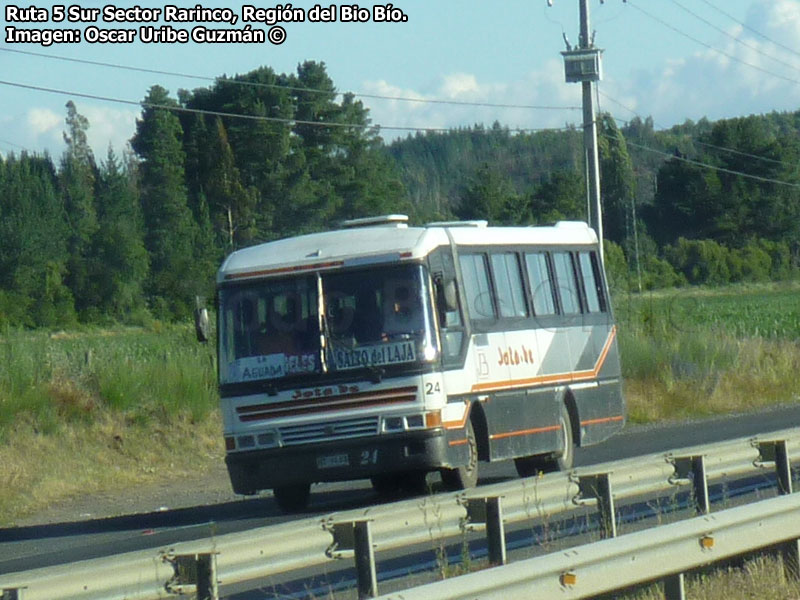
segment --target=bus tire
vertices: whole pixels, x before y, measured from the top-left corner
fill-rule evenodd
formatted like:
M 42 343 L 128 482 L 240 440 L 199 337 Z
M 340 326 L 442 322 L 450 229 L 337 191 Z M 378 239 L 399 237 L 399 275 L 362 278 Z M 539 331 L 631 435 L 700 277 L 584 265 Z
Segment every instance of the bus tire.
M 445 487 L 449 490 L 455 491 L 475 487 L 478 480 L 478 450 L 477 441 L 471 420 L 467 420 L 466 433 L 469 456 L 467 465 L 451 469 L 441 469 L 441 477 Z
M 310 483 L 302 483 L 273 488 L 273 492 L 275 500 L 281 510 L 286 513 L 292 513 L 301 511 L 308 507 L 310 496 Z
M 561 450 L 554 453 L 515 458 L 514 463 L 520 477 L 528 477 L 535 476 L 542 472 L 566 471 L 572 468 L 574 457 L 574 445 L 571 421 L 566 405 L 561 404 L 559 420 L 563 442 Z

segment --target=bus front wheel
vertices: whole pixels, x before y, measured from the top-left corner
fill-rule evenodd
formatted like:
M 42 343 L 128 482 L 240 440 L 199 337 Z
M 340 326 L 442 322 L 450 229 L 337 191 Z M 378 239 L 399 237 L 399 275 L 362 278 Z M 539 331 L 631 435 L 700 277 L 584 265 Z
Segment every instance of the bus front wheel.
M 286 513 L 291 513 L 300 511 L 308 507 L 310 496 L 310 483 L 304 483 L 278 487 L 273 489 L 275 500 L 281 510 Z
M 468 446 L 468 461 L 466 465 L 452 469 L 441 469 L 441 475 L 442 481 L 447 489 L 455 491 L 475 487 L 478 480 L 478 449 L 477 442 L 473 426 L 471 420 L 468 420 L 466 430 L 466 442 Z

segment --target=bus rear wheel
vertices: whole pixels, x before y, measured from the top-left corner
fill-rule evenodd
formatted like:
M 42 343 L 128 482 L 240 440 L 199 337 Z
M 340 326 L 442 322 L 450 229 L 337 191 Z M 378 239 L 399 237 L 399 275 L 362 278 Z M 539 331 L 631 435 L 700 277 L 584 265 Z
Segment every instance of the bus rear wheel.
M 514 460 L 516 469 L 520 477 L 528 477 L 535 476 L 542 472 L 566 471 L 572 468 L 574 456 L 574 445 L 571 422 L 566 406 L 562 404 L 559 419 L 561 433 L 562 449 L 554 453 L 549 454 L 520 457 Z
M 310 496 L 310 483 L 303 483 L 273 488 L 275 500 L 281 510 L 286 513 L 298 512 L 308 507 Z
M 441 469 L 441 477 L 445 487 L 449 490 L 455 491 L 475 487 L 478 480 L 478 451 L 477 442 L 473 426 L 471 421 L 467 421 L 466 434 L 468 449 L 468 461 L 466 465 L 452 469 Z

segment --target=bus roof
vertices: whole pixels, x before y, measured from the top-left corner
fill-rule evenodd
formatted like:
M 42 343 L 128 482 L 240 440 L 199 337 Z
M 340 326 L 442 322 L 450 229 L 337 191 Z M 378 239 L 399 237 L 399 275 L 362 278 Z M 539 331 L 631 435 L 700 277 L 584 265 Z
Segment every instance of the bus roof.
M 448 230 L 457 246 L 524 245 L 528 244 L 555 245 L 588 245 L 597 243 L 596 233 L 583 222 L 560 222 L 553 226 L 535 227 L 490 227 L 479 221 L 436 223 L 421 227 L 408 227 L 396 222 L 379 225 L 369 223 L 364 226 L 303 235 L 261 244 L 235 251 L 226 258 L 217 275 L 218 284 L 228 281 L 359 265 L 398 262 L 402 260 L 422 258 L 437 247 L 449 244 Z

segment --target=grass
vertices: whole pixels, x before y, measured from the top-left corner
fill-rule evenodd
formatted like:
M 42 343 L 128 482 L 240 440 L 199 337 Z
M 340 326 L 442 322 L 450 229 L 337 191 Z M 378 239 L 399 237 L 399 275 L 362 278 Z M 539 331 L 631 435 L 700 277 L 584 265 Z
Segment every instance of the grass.
M 683 291 L 616 298 L 619 336 L 629 420 L 635 424 L 755 410 L 768 405 L 789 403 L 800 399 L 800 380 L 795 376 L 800 368 L 800 312 L 799 289 L 795 284 L 775 287 L 747 287 Z
M 800 583 L 788 579 L 784 576 L 782 561 L 774 556 L 762 555 L 746 561 L 740 568 L 729 567 L 710 570 L 687 576 L 685 582 L 686 596 L 694 600 L 797 600 L 800 596 Z M 639 591 L 615 597 L 621 600 L 664 600 L 664 595 L 660 585 L 651 585 Z
M 124 489 L 143 482 L 165 480 L 200 469 L 223 456 L 213 354 L 211 348 L 197 343 L 188 327 L 157 327 L 153 329 L 120 329 L 71 333 L 7 331 L 0 338 L 0 523 L 8 523 L 66 497 L 102 490 Z

